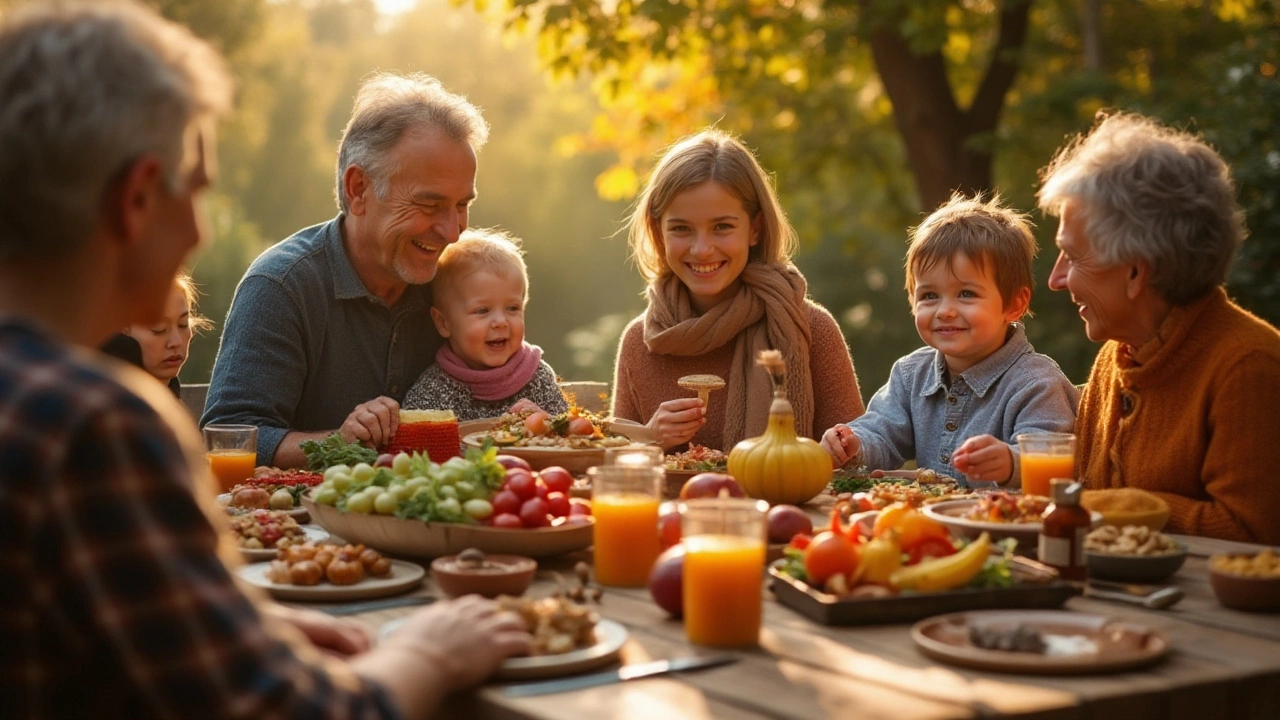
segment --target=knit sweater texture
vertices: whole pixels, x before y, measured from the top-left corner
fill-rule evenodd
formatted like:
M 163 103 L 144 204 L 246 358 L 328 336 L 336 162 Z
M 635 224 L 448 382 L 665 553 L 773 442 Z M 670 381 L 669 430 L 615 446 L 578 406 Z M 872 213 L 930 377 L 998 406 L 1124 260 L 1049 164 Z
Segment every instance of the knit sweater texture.
M 630 322 L 623 332 L 616 360 L 611 413 L 616 417 L 647 423 L 662 402 L 693 395 L 692 391 L 678 388 L 677 381 L 680 377 L 693 374 L 714 374 L 727 378 L 734 348 L 732 342 L 698 356 L 659 355 L 649 352 L 643 339 L 645 315 L 641 314 Z M 796 428 L 799 435 L 819 440 L 826 429 L 861 415 L 864 409 L 852 360 L 839 326 L 827 310 L 813 302 L 807 301 L 811 334 L 810 367 L 814 388 L 814 419 L 812 427 Z M 705 424 L 694 437 L 691 442 L 728 452 L 731 448 L 721 447 L 726 403 L 713 391 L 709 398 Z M 750 436 L 762 434 L 768 417 L 746 418 Z
M 1240 541 L 1280 544 L 1280 482 L 1275 469 L 1276 448 L 1280 445 L 1280 331 L 1231 302 L 1220 287 L 1201 300 L 1173 309 L 1161 325 L 1156 338 L 1136 349 L 1110 340 L 1100 350 L 1083 393 L 1077 418 L 1077 465 L 1088 488 L 1132 487 L 1152 492 L 1168 502 L 1172 512 L 1166 531 Z

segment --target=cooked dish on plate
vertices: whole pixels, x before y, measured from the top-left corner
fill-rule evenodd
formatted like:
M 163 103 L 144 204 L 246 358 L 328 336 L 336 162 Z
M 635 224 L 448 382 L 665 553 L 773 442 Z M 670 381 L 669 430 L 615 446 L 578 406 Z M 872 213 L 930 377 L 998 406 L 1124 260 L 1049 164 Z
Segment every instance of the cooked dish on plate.
M 1018 495 L 1001 491 L 983 495 L 976 504 L 965 513 L 964 518 L 980 522 L 1009 523 L 1040 523 L 1044 513 L 1050 503 L 1048 498 L 1030 495 Z
M 547 448 L 567 448 L 576 449 L 599 448 L 628 445 L 632 440 L 609 429 L 609 420 L 579 407 L 571 407 L 569 411 L 553 416 L 541 410 L 529 410 L 501 415 L 484 436 L 500 447 Z

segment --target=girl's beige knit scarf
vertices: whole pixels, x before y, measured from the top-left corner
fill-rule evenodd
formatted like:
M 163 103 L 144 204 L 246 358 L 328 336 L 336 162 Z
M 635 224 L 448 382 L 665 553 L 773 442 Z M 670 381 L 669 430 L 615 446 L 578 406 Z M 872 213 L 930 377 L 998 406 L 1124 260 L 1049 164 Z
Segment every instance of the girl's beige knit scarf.
M 814 398 L 809 359 L 811 333 L 806 302 L 807 283 L 795 265 L 748 262 L 741 276 L 743 281 L 736 295 L 699 316 L 693 309 L 688 290 L 675 274 L 667 274 L 652 282 L 647 290 L 648 302 L 643 337 L 650 353 L 689 356 L 705 354 L 730 342 L 735 342 L 730 372 L 726 382 L 726 415 L 721 448 L 727 452 L 742 439 L 763 434 L 772 397 L 772 385 L 765 370 L 754 365 L 759 350 L 780 349 L 786 362 L 788 397 L 794 407 L 797 433 L 812 437 Z

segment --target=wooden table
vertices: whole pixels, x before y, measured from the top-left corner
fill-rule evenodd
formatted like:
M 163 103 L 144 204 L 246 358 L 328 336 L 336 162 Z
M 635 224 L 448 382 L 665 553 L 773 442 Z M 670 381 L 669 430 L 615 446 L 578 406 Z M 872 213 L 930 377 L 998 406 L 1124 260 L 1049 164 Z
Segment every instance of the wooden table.
M 853 717 L 875 719 L 1009 717 L 1066 718 L 1280 718 L 1280 614 L 1250 614 L 1219 607 L 1208 584 L 1207 557 L 1214 552 L 1257 552 L 1259 546 L 1179 536 L 1192 553 L 1172 582 L 1187 593 L 1183 601 L 1170 610 L 1148 610 L 1134 605 L 1079 597 L 1067 601 L 1066 609 L 1105 615 L 1149 625 L 1168 636 L 1173 650 L 1163 662 L 1143 670 L 1091 676 L 1028 676 L 962 669 L 933 662 L 914 649 L 907 624 L 846 628 L 819 626 L 776 602 L 767 589 L 760 648 L 740 653 L 741 661 L 721 668 L 605 686 L 583 691 L 519 699 L 505 697 L 496 683 L 454 697 L 443 716 L 477 718 L 644 718 L 785 718 L 799 720 Z M 707 653 L 686 642 L 681 622 L 669 619 L 651 600 L 645 589 L 608 589 L 598 609 L 601 616 L 624 624 L 631 635 L 623 651 L 624 664 Z M 542 563 L 531 595 L 548 595 L 554 588 L 553 571 L 570 578 L 573 563 L 588 556 L 584 553 Z M 413 610 L 400 608 L 353 616 L 374 628 Z M 429 580 L 419 594 L 436 594 Z

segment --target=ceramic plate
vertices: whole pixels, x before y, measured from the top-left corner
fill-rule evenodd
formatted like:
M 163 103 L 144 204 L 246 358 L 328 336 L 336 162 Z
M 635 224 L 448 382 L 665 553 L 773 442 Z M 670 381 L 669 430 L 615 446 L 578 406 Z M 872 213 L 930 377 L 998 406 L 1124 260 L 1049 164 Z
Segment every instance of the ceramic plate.
M 919 650 L 931 658 L 959 666 L 1010 673 L 1055 675 L 1097 673 L 1136 668 L 1157 662 L 1167 654 L 1170 645 L 1164 635 L 1144 625 L 1113 620 L 1104 616 L 1058 610 L 1013 611 L 1009 610 L 981 610 L 939 616 L 920 621 L 912 627 L 911 636 Z M 970 642 L 970 630 L 975 627 L 995 629 L 1011 628 L 1019 625 L 1039 632 L 1049 645 L 1047 653 L 995 650 L 976 647 Z
M 273 597 L 284 600 L 317 601 L 340 601 L 376 598 L 402 593 L 417 587 L 425 575 L 425 569 L 416 564 L 398 560 L 390 560 L 392 567 L 391 576 L 383 578 L 366 578 L 354 585 L 340 586 L 325 582 L 312 586 L 302 586 L 270 582 L 266 575 L 271 563 L 265 562 L 243 566 L 237 570 L 242 579 L 265 590 Z
M 538 558 L 554 556 L 584 549 L 593 543 L 593 522 L 533 529 L 509 529 L 454 523 L 431 523 L 382 515 L 342 512 L 335 507 L 317 504 L 308 496 L 303 497 L 304 506 L 311 509 L 315 522 L 331 533 L 351 543 L 360 543 L 385 553 L 421 558 L 432 558 L 456 553 L 473 547 L 487 553 L 512 554 Z
M 1017 542 L 1017 552 L 1021 554 L 1034 555 L 1037 551 L 1041 523 L 1006 523 L 971 520 L 962 516 L 981 501 L 978 499 L 957 499 L 926 505 L 921 508 L 924 514 L 945 525 L 956 535 L 972 538 L 976 538 L 983 532 L 987 532 L 993 542 L 1008 538 L 1014 538 Z M 1091 513 L 1094 528 L 1102 523 L 1102 515 L 1097 512 Z
M 607 665 L 616 662 L 628 636 L 627 630 L 619 623 L 605 619 L 597 621 L 595 629 L 597 643 L 589 647 L 557 655 L 509 658 L 502 663 L 494 674 L 494 679 L 507 680 L 529 680 L 575 674 Z M 404 619 L 397 619 L 384 624 L 378 632 L 379 639 L 384 640 L 399 628 Z
M 584 474 L 588 468 L 602 464 L 604 459 L 604 447 L 582 448 L 500 446 L 499 452 L 519 457 L 527 461 L 534 470 L 555 466 L 562 467 L 576 475 Z M 627 420 L 614 420 L 609 422 L 609 429 L 638 443 L 649 443 L 655 440 L 651 431 L 645 426 Z M 481 447 L 489 434 L 488 430 L 496 419 L 469 421 L 465 428 L 469 432 L 462 435 L 463 446 Z M 464 429 L 461 425 L 460 432 Z
M 247 561 L 254 562 L 268 561 L 275 559 L 277 552 L 277 548 L 255 549 L 242 548 L 240 550 L 242 555 Z M 302 529 L 305 535 L 305 541 L 315 543 L 322 542 L 330 537 L 329 533 L 318 527 L 310 526 L 303 526 Z
M 298 506 L 287 511 L 295 520 L 298 524 L 305 524 L 310 522 L 310 517 L 306 507 Z M 248 509 L 230 507 L 231 494 L 227 493 L 223 493 L 217 496 L 217 502 L 230 514 L 235 514 L 242 510 L 248 511 Z
M 1086 550 L 1086 559 L 1090 576 L 1104 579 L 1131 582 L 1155 582 L 1163 580 L 1177 572 L 1185 562 L 1188 553 L 1185 545 L 1174 540 L 1178 547 L 1178 552 L 1156 555 L 1124 555 L 1100 553 Z

